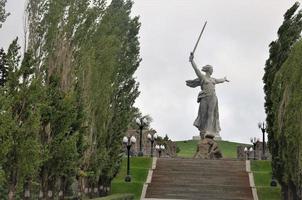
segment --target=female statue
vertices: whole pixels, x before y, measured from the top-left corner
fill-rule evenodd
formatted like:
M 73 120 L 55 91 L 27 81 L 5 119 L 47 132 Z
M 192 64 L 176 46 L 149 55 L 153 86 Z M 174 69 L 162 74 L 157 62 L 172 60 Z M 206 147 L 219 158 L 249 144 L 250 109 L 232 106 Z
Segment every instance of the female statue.
M 198 95 L 197 101 L 199 104 L 198 116 L 194 122 L 194 126 L 196 126 L 200 132 L 201 139 L 203 139 L 205 135 L 210 135 L 214 137 L 219 138 L 220 127 L 219 120 L 218 104 L 218 100 L 215 91 L 215 85 L 220 83 L 229 82 L 226 77 L 219 79 L 212 78 L 211 76 L 213 72 L 213 68 L 211 65 L 207 65 L 202 68 L 203 73 L 198 69 L 194 60 L 194 56 L 192 52 L 189 59 L 196 74 L 198 78 L 194 80 L 190 80 L 186 81 L 187 86 L 195 88 L 195 87 L 200 86 L 202 91 Z

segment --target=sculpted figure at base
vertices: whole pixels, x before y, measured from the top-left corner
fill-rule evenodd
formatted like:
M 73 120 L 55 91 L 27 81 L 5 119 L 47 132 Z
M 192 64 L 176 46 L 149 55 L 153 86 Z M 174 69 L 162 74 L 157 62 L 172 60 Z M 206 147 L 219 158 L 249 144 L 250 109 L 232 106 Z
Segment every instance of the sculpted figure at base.
M 194 158 L 209 159 L 218 159 L 222 158 L 222 154 L 220 150 L 219 149 L 217 142 L 214 141 L 214 137 L 210 135 L 206 135 L 204 139 L 200 140 L 200 141 L 197 146 L 196 153 L 195 152 Z
M 194 126 L 196 126 L 200 132 L 201 139 L 203 139 L 205 135 L 210 135 L 214 137 L 220 137 L 219 133 L 221 129 L 220 128 L 219 120 L 218 101 L 215 91 L 215 85 L 220 83 L 229 82 L 226 77 L 222 78 L 223 79 L 218 79 L 211 77 L 213 70 L 213 66 L 209 65 L 202 67 L 202 72 L 198 69 L 196 64 L 194 61 L 194 56 L 192 52 L 189 59 L 196 74 L 198 78 L 193 80 L 186 81 L 186 85 L 193 88 L 200 86 L 201 90 L 198 95 L 197 101 L 199 104 L 198 116 L 194 122 Z

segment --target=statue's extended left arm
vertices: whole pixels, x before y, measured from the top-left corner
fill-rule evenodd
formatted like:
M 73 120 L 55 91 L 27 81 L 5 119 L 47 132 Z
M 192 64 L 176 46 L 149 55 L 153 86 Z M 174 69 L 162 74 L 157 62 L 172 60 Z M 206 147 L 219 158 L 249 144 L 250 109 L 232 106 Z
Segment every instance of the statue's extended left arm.
M 226 78 L 228 77 L 226 77 L 219 79 L 215 79 L 215 83 L 217 84 L 227 82 L 228 82 L 230 81 Z

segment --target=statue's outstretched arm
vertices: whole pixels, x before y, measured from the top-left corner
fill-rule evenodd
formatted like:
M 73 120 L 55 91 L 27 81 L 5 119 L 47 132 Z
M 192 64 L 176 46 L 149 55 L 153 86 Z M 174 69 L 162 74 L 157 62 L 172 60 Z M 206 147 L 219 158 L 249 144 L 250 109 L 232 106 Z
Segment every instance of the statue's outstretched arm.
M 220 79 L 215 79 L 215 83 L 217 84 L 227 82 L 229 82 L 229 80 L 225 77 Z
M 200 80 L 204 79 L 204 76 L 197 67 L 197 66 L 194 60 L 193 61 L 194 57 L 192 53 L 190 56 L 190 59 L 189 59 L 195 72 L 199 79 L 202 79 Z

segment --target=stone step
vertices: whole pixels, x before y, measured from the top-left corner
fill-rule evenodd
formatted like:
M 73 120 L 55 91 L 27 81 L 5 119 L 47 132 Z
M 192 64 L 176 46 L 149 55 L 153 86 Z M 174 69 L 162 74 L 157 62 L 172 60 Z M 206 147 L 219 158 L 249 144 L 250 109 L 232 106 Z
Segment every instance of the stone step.
M 249 187 L 237 186 L 238 187 L 223 185 L 201 185 L 197 186 L 195 185 L 185 186 L 181 185 L 175 186 L 176 185 L 170 186 L 163 186 L 155 184 L 150 184 L 146 196 L 148 198 L 169 198 L 173 199 L 177 198 L 188 199 L 208 199 L 205 197 L 212 197 L 210 199 L 234 199 L 239 198 L 248 199 L 252 199 L 251 189 Z
M 209 174 L 204 173 L 198 174 L 200 173 L 193 172 L 185 174 L 180 174 L 173 172 L 168 173 L 164 172 L 159 172 L 155 171 L 154 173 L 153 171 L 153 177 L 157 177 L 169 180 L 173 179 L 173 180 L 177 179 L 186 180 L 197 179 L 195 180 L 206 179 L 216 178 L 229 179 L 235 180 L 238 179 L 248 179 L 244 173 L 243 172 L 239 173 L 220 173 L 222 174 L 216 173 L 218 174 L 212 173 L 207 173 Z
M 193 172 L 201 173 L 206 172 L 210 173 L 214 173 L 233 172 L 243 172 L 247 171 L 245 169 L 237 168 L 226 169 L 222 168 L 212 167 L 214 168 L 200 167 L 181 167 L 177 168 L 173 167 L 157 167 L 156 169 L 157 171 L 161 171 L 169 173 L 178 172 L 190 172 L 195 173 Z
M 235 164 L 229 163 L 218 163 L 220 164 L 210 163 L 180 163 L 175 162 L 171 163 L 159 163 L 158 166 L 172 166 L 170 167 L 176 166 L 174 167 L 179 166 L 177 167 L 182 166 L 196 166 L 203 167 L 201 166 L 216 167 L 226 168 L 233 167 L 243 167 L 246 165 L 243 163 L 233 163 Z
M 156 176 L 154 176 L 152 181 L 155 185 L 155 183 L 163 185 L 169 184 L 167 185 L 182 184 L 185 186 L 187 185 L 204 184 L 229 185 L 237 186 L 249 184 L 249 182 L 248 178 L 246 179 L 239 179 L 237 178 L 232 180 L 218 177 L 220 178 L 218 178 L 196 179 L 193 178 L 189 179 L 184 179 L 176 177 L 174 178 L 159 178 Z
M 168 163 L 177 162 L 185 162 L 190 163 L 188 162 L 201 163 L 217 163 L 221 162 L 226 163 L 241 163 L 245 161 L 234 159 L 220 159 L 216 160 L 210 159 L 203 159 L 187 158 L 158 158 L 158 161 L 160 161 L 164 163 L 165 162 L 170 162 Z
M 191 167 L 197 167 L 195 168 L 201 167 L 212 168 L 216 167 L 214 168 L 230 169 L 235 168 L 244 169 L 245 167 L 245 163 L 233 163 L 235 164 L 229 163 L 217 163 L 219 164 L 211 163 L 176 163 L 172 162 L 174 163 L 160 163 L 156 166 L 161 167 L 170 167 L 174 168 Z
M 218 192 L 216 191 L 222 192 L 243 193 L 247 191 L 245 190 L 250 190 L 250 187 L 247 185 L 236 186 L 232 185 L 225 185 L 219 184 L 221 185 L 211 184 L 175 184 L 177 183 L 171 184 L 158 184 L 152 183 L 147 187 L 153 188 L 158 190 L 156 191 L 163 191 L 168 190 L 181 192 L 184 191 L 189 191 L 193 192 L 206 191 L 210 192 L 211 191 Z
M 154 169 L 151 182 L 147 187 L 146 198 L 173 199 L 216 200 L 253 200 L 251 189 L 249 185 L 249 180 L 244 161 L 230 160 L 223 159 L 219 160 L 185 159 L 160 158 L 157 161 L 156 169 Z
M 206 194 L 208 193 L 203 194 L 197 193 L 198 194 L 193 193 L 190 195 L 184 194 L 166 193 L 160 193 L 156 194 L 152 194 L 150 198 L 151 199 L 171 199 L 190 200 L 253 200 L 253 198 L 249 196 L 244 196 L 228 195 Z

